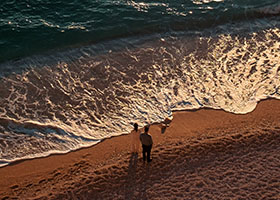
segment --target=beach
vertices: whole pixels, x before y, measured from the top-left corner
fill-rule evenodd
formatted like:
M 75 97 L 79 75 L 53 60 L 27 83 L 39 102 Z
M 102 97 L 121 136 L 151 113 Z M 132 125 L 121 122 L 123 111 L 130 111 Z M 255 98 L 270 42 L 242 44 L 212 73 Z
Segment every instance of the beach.
M 247 114 L 238 115 L 219 110 L 205 108 L 193 111 L 185 111 L 175 112 L 171 123 L 164 129 L 161 124 L 155 124 L 150 127 L 150 133 L 153 137 L 154 141 L 152 152 L 153 161 L 149 164 L 143 162 L 141 153 L 131 155 L 130 146 L 130 135 L 124 135 L 106 139 L 99 144 L 63 155 L 52 155 L 48 157 L 16 162 L 8 166 L 0 168 L 0 199 L 280 199 L 280 119 L 280 100 L 269 99 L 259 102 L 254 111 Z
M 280 5 L 278 0 L 260 1 L 187 1 L 183 0 L 149 1 L 83 1 L 69 0 L 39 1 L 6 1 L 1 4 L 0 13 L 0 106 L 0 199 L 171 199 L 280 199 L 280 160 L 279 156 L 280 128 L 280 57 Z M 150 132 L 154 141 L 151 164 L 143 162 L 141 149 L 133 155 L 131 147 L 131 132 L 136 121 L 143 132 L 145 125 L 150 125 Z

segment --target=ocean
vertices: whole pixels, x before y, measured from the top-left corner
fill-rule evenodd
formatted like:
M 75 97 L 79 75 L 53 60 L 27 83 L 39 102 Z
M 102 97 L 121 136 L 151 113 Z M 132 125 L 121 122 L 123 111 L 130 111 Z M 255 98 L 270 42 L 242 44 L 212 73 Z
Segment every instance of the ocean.
M 55 1 L 47 0 L 3 0 L 0 4 L 0 166 L 5 166 L 15 161 L 47 156 L 56 153 L 64 153 L 96 144 L 106 138 L 131 133 L 133 122 L 138 122 L 141 126 L 162 121 L 167 117 L 172 117 L 173 111 L 205 108 L 221 109 L 231 113 L 242 114 L 250 112 L 256 107 L 258 101 L 268 98 L 280 98 L 280 4 L 278 0 L 261 1 L 257 0 L 167 0 L 155 1 L 139 0 L 59 0 Z

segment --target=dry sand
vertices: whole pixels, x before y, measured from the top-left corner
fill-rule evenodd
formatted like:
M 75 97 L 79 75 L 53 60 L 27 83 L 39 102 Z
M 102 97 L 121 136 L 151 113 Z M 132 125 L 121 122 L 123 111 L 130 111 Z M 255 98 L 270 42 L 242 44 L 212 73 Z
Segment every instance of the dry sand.
M 237 115 L 218 110 L 204 109 L 193 111 L 175 112 L 173 120 L 163 134 L 160 124 L 151 126 L 150 132 L 154 139 L 154 146 L 152 152 L 153 161 L 149 164 L 143 163 L 141 154 L 137 155 L 130 154 L 130 137 L 126 135 L 108 139 L 95 146 L 64 155 L 56 155 L 45 158 L 23 161 L 0 169 L 0 199 L 207 199 L 280 199 L 280 101 L 271 99 L 260 102 L 254 111 L 245 115 Z

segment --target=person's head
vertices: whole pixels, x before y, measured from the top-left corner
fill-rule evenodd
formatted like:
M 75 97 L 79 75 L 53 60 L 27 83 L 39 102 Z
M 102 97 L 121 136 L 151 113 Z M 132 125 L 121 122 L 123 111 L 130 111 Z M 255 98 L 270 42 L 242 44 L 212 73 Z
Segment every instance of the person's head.
M 147 127 L 146 125 L 144 129 L 145 133 L 148 133 L 149 129 L 149 128 L 148 124 Z
M 134 130 L 137 131 L 138 131 L 138 124 L 136 123 L 134 123 Z

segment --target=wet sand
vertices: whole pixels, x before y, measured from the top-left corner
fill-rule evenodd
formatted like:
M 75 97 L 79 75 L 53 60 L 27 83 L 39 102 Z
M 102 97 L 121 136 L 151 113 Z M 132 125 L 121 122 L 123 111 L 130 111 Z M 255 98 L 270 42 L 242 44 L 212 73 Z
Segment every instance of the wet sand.
M 280 199 L 280 100 L 271 99 L 260 102 L 253 112 L 243 115 L 232 114 L 220 110 L 202 109 L 195 111 L 188 111 L 176 112 L 172 121 L 165 130 L 161 124 L 151 125 L 150 132 L 154 140 L 154 146 L 152 150 L 153 161 L 149 164 L 143 163 L 141 153 L 137 155 L 130 152 L 130 135 L 119 136 L 108 139 L 94 146 L 63 155 L 53 155 L 49 157 L 18 162 L 0 169 L 0 199 L 208 199 Z

